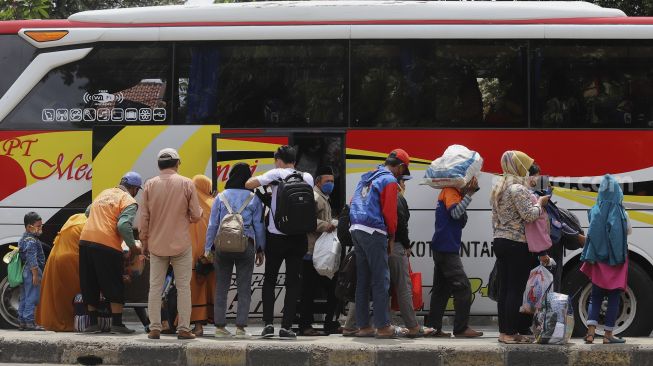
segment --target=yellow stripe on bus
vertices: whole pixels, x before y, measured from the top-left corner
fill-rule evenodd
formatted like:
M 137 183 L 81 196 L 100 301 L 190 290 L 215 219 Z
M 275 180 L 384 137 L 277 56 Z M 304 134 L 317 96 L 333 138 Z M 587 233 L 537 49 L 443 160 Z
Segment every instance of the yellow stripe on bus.
M 584 205 L 590 207 L 595 204 L 595 198 L 598 194 L 594 192 L 589 192 L 555 187 L 555 195 Z M 631 219 L 651 225 L 653 225 L 653 215 L 640 211 L 629 210 L 628 214 Z M 636 203 L 643 203 L 648 201 L 649 197 L 631 196 L 626 196 L 624 199 L 625 202 Z M 593 198 L 587 198 L 588 196 Z
M 211 144 L 210 139 L 212 134 L 220 133 L 220 126 L 202 126 L 189 138 L 182 144 L 178 152 L 182 157 L 186 157 L 180 167 L 179 174 L 189 177 L 199 174 L 204 174 L 208 163 L 211 161 Z
M 93 169 L 94 173 L 92 186 L 93 199 L 103 190 L 118 184 L 122 176 L 125 172 L 130 171 L 149 144 L 168 127 L 166 126 L 131 126 L 124 128 L 105 145 L 95 159 Z

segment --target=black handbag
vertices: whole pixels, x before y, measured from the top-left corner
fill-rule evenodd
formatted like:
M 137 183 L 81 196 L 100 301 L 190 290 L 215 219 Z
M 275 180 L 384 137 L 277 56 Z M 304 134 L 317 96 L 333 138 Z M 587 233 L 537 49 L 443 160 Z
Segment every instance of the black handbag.
M 490 275 L 488 281 L 488 289 L 487 293 L 489 298 L 494 301 L 498 301 L 500 293 L 500 283 L 498 271 L 499 271 L 496 261 Z

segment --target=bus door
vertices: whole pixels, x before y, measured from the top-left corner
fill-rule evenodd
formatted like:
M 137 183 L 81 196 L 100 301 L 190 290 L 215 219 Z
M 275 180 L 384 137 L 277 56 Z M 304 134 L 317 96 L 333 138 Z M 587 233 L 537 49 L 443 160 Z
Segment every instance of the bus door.
M 334 189 L 330 196 L 330 201 L 332 208 L 332 212 L 334 216 L 340 212 L 345 203 L 346 188 L 345 137 L 345 133 L 337 131 L 324 131 L 314 132 L 295 132 L 290 135 L 290 143 L 297 148 L 297 161 L 296 168 L 301 171 L 310 173 L 316 179 L 318 169 L 325 167 L 329 167 L 333 170 L 335 181 Z

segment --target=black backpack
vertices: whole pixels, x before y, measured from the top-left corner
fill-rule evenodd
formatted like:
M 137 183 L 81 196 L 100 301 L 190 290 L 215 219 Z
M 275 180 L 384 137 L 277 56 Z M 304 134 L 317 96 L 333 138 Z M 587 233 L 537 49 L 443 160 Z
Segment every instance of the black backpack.
M 350 216 L 350 209 L 349 205 L 345 205 L 340 214 L 338 218 L 337 235 L 338 239 L 343 246 L 353 246 L 353 242 L 351 234 L 349 230 L 351 225 Z
M 295 171 L 285 178 L 278 181 L 276 204 L 276 208 L 273 217 L 276 228 L 283 233 L 289 235 L 305 234 L 316 230 L 317 226 L 317 222 L 316 205 L 314 195 L 313 187 L 304 181 L 302 173 Z
M 351 250 L 345 257 L 340 266 L 337 276 L 337 280 L 335 288 L 335 297 L 343 304 L 355 301 L 357 275 L 356 262 L 356 258 L 354 250 Z

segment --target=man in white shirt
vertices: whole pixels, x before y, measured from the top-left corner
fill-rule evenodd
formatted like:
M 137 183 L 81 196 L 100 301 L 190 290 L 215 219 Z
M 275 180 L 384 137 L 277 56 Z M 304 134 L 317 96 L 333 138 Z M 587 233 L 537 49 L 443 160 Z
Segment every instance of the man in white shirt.
M 272 196 L 265 252 L 265 277 L 263 287 L 263 320 L 266 325 L 261 335 L 266 338 L 274 336 L 273 322 L 275 299 L 275 289 L 280 267 L 284 260 L 286 268 L 285 286 L 286 292 L 284 302 L 284 312 L 279 337 L 284 338 L 296 338 L 295 333 L 291 330 L 296 311 L 296 305 L 299 295 L 301 279 L 302 260 L 307 251 L 308 243 L 306 234 L 288 235 L 284 234 L 276 227 L 273 216 L 276 211 L 278 185 L 272 185 Z M 250 178 L 244 186 L 248 189 L 254 189 L 261 186 L 266 186 L 272 183 L 286 178 L 295 172 L 296 150 L 292 146 L 285 145 L 278 148 L 274 155 L 275 163 L 275 168 L 260 176 Z M 314 185 L 313 177 L 307 173 L 302 173 L 303 180 L 310 186 Z

